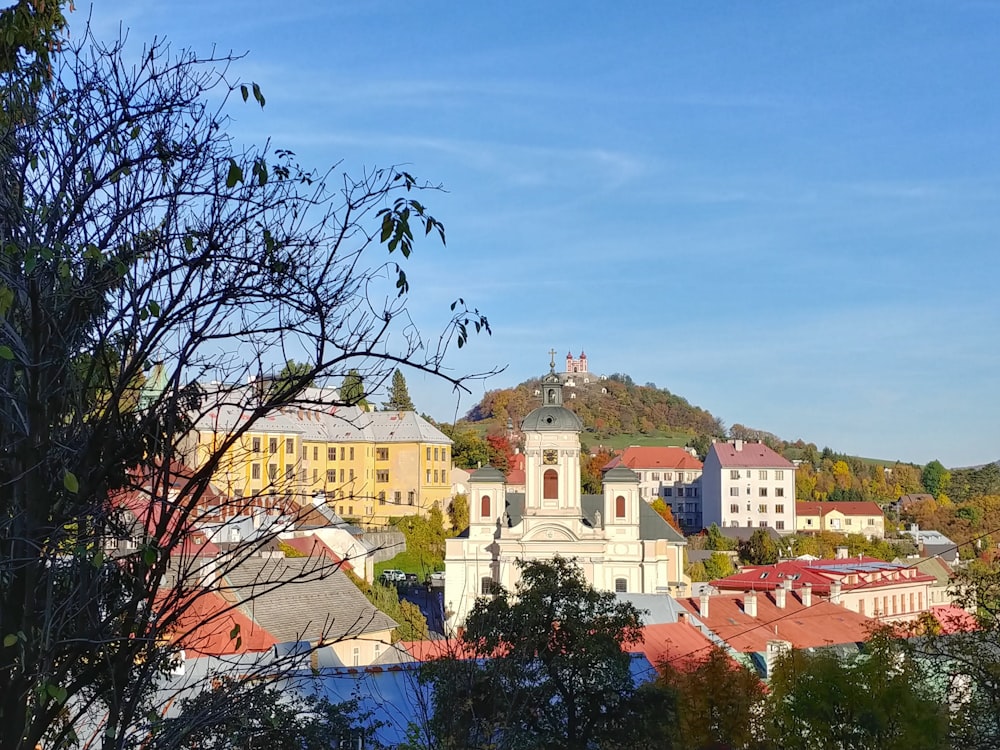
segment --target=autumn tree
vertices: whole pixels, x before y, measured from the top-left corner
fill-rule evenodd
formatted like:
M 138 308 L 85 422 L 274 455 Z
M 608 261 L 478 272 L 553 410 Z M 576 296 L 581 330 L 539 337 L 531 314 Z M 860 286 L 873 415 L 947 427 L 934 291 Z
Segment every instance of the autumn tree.
M 410 397 L 405 379 L 401 371 L 397 368 L 393 373 L 388 400 L 382 404 L 383 409 L 390 411 L 416 411 L 415 407 Z
M 52 77 L 26 75 L 25 52 L 4 47 L 0 76 L 0 319 L 0 727 L 0 750 L 63 749 L 79 744 L 104 750 L 121 750 L 145 743 L 154 690 L 178 657 L 185 614 L 196 610 L 199 597 L 253 550 L 244 548 L 213 561 L 216 577 L 208 578 L 198 559 L 181 553 L 207 502 L 210 484 L 226 453 L 270 414 L 293 407 L 307 409 L 302 390 L 307 381 L 345 377 L 387 378 L 394 367 L 407 366 L 462 384 L 442 370 L 443 355 L 486 319 L 461 304 L 441 318 L 444 331 L 428 347 L 409 323 L 404 260 L 415 251 L 414 235 L 444 237 L 443 229 L 419 199 L 429 187 L 399 169 L 372 169 L 355 177 L 301 168 L 289 151 L 243 147 L 227 131 L 226 111 L 241 101 L 264 106 L 259 86 L 239 82 L 228 58 L 204 58 L 155 42 L 131 60 L 122 41 L 102 46 L 87 33 L 51 56 Z M 221 403 L 240 409 L 239 427 L 203 447 L 199 467 L 183 467 L 194 424 L 216 413 Z M 286 360 L 286 351 L 302 351 L 310 363 L 287 388 L 264 389 L 247 399 L 247 380 Z M 0 17 L 0 36 L 10 44 L 17 34 L 9 19 L 43 5 L 31 1 Z M 76 737 L 84 715 L 103 717 L 93 737 Z M 125 503 L 146 521 L 126 521 Z
M 659 515 L 673 528 L 681 534 L 683 531 L 673 515 L 670 507 L 662 498 L 658 497 L 649 505 Z
M 921 473 L 921 482 L 927 493 L 938 499 L 948 491 L 951 479 L 951 474 L 939 461 L 935 460 L 928 463 L 923 469 Z
M 465 493 L 455 494 L 449 503 L 448 510 L 448 517 L 452 532 L 457 533 L 469 528 L 470 514 L 469 498 Z

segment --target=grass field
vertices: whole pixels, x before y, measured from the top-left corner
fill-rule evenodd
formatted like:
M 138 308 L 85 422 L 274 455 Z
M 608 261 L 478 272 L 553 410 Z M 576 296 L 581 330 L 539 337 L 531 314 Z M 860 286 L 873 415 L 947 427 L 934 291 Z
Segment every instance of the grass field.
M 691 434 L 682 432 L 671 433 L 667 432 L 659 432 L 650 434 L 623 434 L 599 438 L 593 434 L 585 433 L 581 435 L 582 442 L 589 448 L 594 448 L 600 446 L 620 450 L 632 446 L 683 446 L 692 438 Z
M 434 568 L 426 569 L 422 567 L 417 556 L 408 551 L 405 551 L 388 560 L 374 564 L 374 575 L 377 580 L 384 569 L 397 569 L 407 573 L 415 573 L 421 581 L 430 573 L 434 572 Z

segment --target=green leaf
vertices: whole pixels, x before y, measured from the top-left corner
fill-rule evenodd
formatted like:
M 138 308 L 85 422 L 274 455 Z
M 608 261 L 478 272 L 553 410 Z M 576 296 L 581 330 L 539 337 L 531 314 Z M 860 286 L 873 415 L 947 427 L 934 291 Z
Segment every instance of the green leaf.
M 248 88 L 245 84 L 240 86 L 240 89 L 243 101 L 245 102 L 248 100 L 249 92 Z
M 265 105 L 265 99 L 257 82 L 252 84 L 254 98 L 259 104 L 262 109 Z
M 13 634 L 9 634 L 4 637 L 3 642 L 3 647 L 10 647 L 16 644 L 18 640 L 17 635 Z
M 91 562 L 94 568 L 100 568 L 103 563 L 105 559 L 105 555 L 103 550 L 98 550 L 94 556 Z
M 148 304 L 148 306 L 150 313 L 153 317 L 159 317 L 161 309 L 159 305 L 156 301 L 152 300 Z
M 61 704 L 65 702 L 68 694 L 65 688 L 58 685 L 46 684 L 45 688 L 48 695 Z
M 227 187 L 231 188 L 235 187 L 237 183 L 242 182 L 243 178 L 243 172 L 235 160 L 236 159 L 229 159 L 230 163 L 226 183 Z
M 143 560 L 146 565 L 150 567 L 155 564 L 157 557 L 157 553 L 156 549 L 148 545 L 143 551 Z
M 14 356 L 12 349 L 6 345 L 0 345 L 0 359 L 13 360 Z
M 63 483 L 66 490 L 72 493 L 78 493 L 79 489 L 79 485 L 77 477 L 71 472 L 67 471 L 64 475 Z
M 230 639 L 235 639 L 239 637 L 241 629 L 240 623 L 236 623 L 231 630 L 229 634 Z

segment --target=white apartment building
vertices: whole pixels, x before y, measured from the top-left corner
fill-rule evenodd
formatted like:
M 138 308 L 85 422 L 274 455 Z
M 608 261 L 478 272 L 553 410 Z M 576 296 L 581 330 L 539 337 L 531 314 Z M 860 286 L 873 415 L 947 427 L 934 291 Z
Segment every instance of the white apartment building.
M 707 527 L 714 523 L 721 527 L 757 527 L 772 528 L 781 533 L 794 533 L 796 528 L 795 465 L 762 443 L 750 443 L 739 440 L 712 444 L 704 464 L 701 482 L 702 496 L 702 525 Z

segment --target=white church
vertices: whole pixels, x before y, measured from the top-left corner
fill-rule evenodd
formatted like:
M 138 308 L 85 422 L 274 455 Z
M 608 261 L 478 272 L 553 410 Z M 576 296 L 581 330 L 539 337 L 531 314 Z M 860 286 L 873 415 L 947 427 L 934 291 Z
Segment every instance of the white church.
M 563 405 L 562 382 L 553 365 L 541 385 L 543 404 L 527 415 L 520 426 L 525 442 L 525 492 L 507 492 L 503 473 L 489 466 L 478 470 L 469 477 L 470 526 L 466 532 L 446 540 L 444 611 L 449 629 L 461 627 L 478 596 L 488 596 L 497 584 L 512 591 L 519 574 L 515 560 L 545 560 L 558 556 L 575 559 L 589 582 L 599 590 L 636 593 L 674 593 L 691 582 L 684 576 L 684 538 L 640 498 L 638 475 L 622 466 L 605 473 L 602 495 L 581 495 L 580 454 L 581 419 Z

